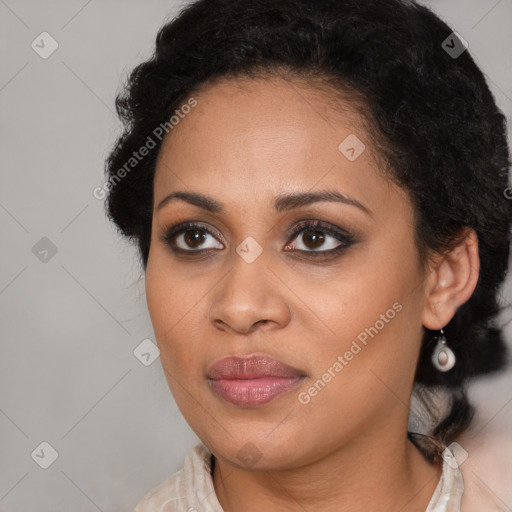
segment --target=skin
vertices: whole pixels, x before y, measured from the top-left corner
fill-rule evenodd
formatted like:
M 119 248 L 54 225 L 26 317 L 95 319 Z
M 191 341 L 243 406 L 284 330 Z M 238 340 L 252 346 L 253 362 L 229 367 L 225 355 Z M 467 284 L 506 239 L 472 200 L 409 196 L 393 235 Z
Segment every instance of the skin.
M 478 277 L 478 243 L 471 229 L 451 253 L 432 257 L 427 269 L 422 269 L 414 239 L 414 211 L 407 192 L 383 178 L 370 138 L 349 102 L 334 101 L 332 91 L 276 77 L 263 80 L 222 79 L 196 93 L 197 106 L 168 134 L 159 153 L 154 182 L 154 208 L 151 245 L 146 272 L 147 302 L 168 384 L 187 422 L 216 458 L 214 489 L 224 510 L 241 512 L 266 510 L 381 511 L 424 511 L 438 482 L 442 466 L 429 464 L 407 438 L 408 407 L 424 327 L 438 330 L 449 322 L 458 306 L 470 298 Z M 265 353 L 307 374 L 301 385 L 258 408 L 239 408 L 212 393 L 205 376 L 209 366 L 225 356 Z M 316 219 L 350 232 L 357 241 L 336 256 L 315 259 L 308 254 L 304 232 L 290 238 L 289 230 L 305 219 Z M 403 307 L 307 405 L 297 399 L 345 353 L 359 334 L 378 320 L 397 302 Z M 177 255 L 163 238 L 168 229 L 184 221 L 197 221 L 216 230 L 222 237 L 205 236 L 202 255 Z M 279 194 L 335 190 L 362 203 L 370 213 L 349 204 L 322 201 L 288 211 L 276 212 L 271 204 Z M 205 194 L 224 205 L 224 213 L 212 213 L 179 199 L 157 207 L 168 194 L 178 190 Z M 356 134 L 367 148 L 355 161 L 349 161 L 337 147 L 350 134 Z M 248 235 L 254 238 L 264 251 L 249 264 L 235 250 Z M 340 244 L 327 233 L 323 246 L 310 246 L 316 253 Z M 253 454 L 252 461 L 239 458 L 240 450 Z

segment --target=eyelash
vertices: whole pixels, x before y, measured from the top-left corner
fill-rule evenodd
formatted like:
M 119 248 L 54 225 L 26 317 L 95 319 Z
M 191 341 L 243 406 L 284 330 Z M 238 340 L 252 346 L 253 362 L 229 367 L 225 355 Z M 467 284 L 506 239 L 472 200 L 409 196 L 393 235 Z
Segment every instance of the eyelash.
M 289 240 L 286 244 L 286 247 L 303 232 L 316 231 L 321 231 L 323 234 L 331 236 L 341 242 L 338 246 L 332 249 L 315 251 L 295 250 L 290 252 L 296 252 L 304 254 L 308 257 L 318 258 L 319 257 L 332 257 L 346 249 L 355 243 L 355 239 L 351 234 L 341 228 L 335 229 L 330 225 L 318 220 L 306 220 L 298 223 L 289 233 Z M 178 254 L 184 254 L 189 257 L 209 251 L 215 251 L 221 249 L 192 249 L 188 250 L 175 247 L 174 240 L 176 237 L 189 231 L 202 231 L 216 238 L 221 238 L 219 233 L 195 222 L 186 222 L 173 227 L 165 231 L 163 241 L 170 247 L 172 251 Z
M 317 220 L 308 220 L 299 222 L 289 233 L 290 241 L 286 244 L 287 246 L 302 233 L 312 231 L 319 231 L 324 234 L 332 237 L 340 242 L 335 248 L 327 250 L 311 250 L 307 251 L 301 250 L 297 250 L 292 252 L 298 252 L 307 257 L 320 258 L 324 257 L 325 258 L 334 257 L 355 243 L 355 238 L 348 232 L 340 228 L 335 228 L 328 224 Z

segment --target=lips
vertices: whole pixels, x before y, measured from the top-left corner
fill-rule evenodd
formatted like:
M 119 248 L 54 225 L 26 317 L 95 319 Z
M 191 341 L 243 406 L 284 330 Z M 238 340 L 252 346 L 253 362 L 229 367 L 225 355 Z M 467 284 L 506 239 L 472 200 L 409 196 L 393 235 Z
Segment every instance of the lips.
M 269 356 L 256 355 L 241 357 L 230 357 L 222 359 L 215 363 L 208 369 L 207 376 L 210 387 L 218 396 L 235 405 L 242 407 L 254 407 L 265 404 L 299 385 L 305 377 L 305 373 L 296 368 L 290 366 Z
M 303 376 L 306 374 L 295 368 L 287 365 L 279 361 L 268 356 L 261 356 L 253 355 L 242 357 L 229 357 L 222 359 L 211 366 L 208 371 L 207 376 L 211 379 L 255 379 L 265 377 L 290 377 Z

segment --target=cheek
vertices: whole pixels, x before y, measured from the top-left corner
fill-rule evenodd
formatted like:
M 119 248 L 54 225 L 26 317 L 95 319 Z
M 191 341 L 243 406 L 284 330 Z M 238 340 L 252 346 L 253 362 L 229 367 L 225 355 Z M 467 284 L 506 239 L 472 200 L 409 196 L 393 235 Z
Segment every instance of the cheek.
M 204 298 L 208 290 L 206 284 L 202 287 L 201 280 L 185 277 L 166 265 L 164 258 L 153 257 L 149 259 L 146 271 L 146 297 L 148 308 L 156 338 L 161 354 L 162 360 L 171 363 L 174 367 L 179 362 L 184 363 L 186 359 L 191 359 L 195 348 L 191 341 L 197 338 L 194 334 L 200 327 L 200 318 L 205 319 L 206 315 Z M 188 354 L 188 358 L 184 357 Z
M 304 298 L 303 304 L 296 303 L 296 307 L 303 312 L 297 316 L 301 322 L 302 339 L 298 341 L 306 361 L 314 361 L 312 369 L 316 379 L 333 367 L 339 355 L 343 357 L 343 370 L 334 373 L 346 376 L 331 380 L 341 381 L 346 377 L 353 383 L 369 384 L 370 369 L 392 380 L 397 367 L 403 368 L 402 377 L 408 381 L 414 369 L 414 363 L 422 333 L 421 318 L 422 302 L 421 279 L 414 246 L 408 242 L 399 247 L 390 240 L 387 244 L 376 244 L 360 252 L 351 261 L 347 259 L 337 275 L 330 279 L 305 279 L 295 280 L 294 291 L 298 297 Z M 401 258 L 396 258 L 396 250 L 400 250 Z
M 322 336 L 326 336 L 327 345 L 337 345 L 349 342 L 377 322 L 377 329 L 384 331 L 383 327 L 389 331 L 389 327 L 396 322 L 398 306 L 392 307 L 397 302 L 404 306 L 403 302 L 418 280 L 415 267 L 405 261 L 399 262 L 395 259 L 387 259 L 383 248 L 378 247 L 364 249 L 345 261 L 329 275 L 325 274 L 314 279 L 304 272 L 300 278 L 290 275 L 288 280 L 293 283 L 293 292 L 301 301 L 295 301 L 295 306 L 302 314 L 303 329 L 315 332 Z
M 195 424 L 194 418 L 201 413 L 201 407 L 205 406 L 200 398 L 203 392 L 201 386 L 204 380 L 202 372 L 203 352 L 206 344 L 200 342 L 204 337 L 199 336 L 199 329 L 203 327 L 207 313 L 202 311 L 204 291 L 197 282 L 191 283 L 189 278 L 177 278 L 177 272 L 170 272 L 165 265 L 157 265 L 156 257 L 147 265 L 146 276 L 146 297 L 152 324 L 160 354 L 161 365 L 170 390 L 179 408 L 188 422 Z

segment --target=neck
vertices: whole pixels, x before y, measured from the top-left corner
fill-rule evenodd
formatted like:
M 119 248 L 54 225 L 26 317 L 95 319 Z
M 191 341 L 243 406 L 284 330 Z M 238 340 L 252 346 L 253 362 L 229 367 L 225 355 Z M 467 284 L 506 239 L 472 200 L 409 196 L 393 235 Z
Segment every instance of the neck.
M 275 471 L 249 471 L 234 467 L 217 459 L 213 479 L 216 493 L 224 512 L 247 512 L 278 509 L 283 511 L 316 510 L 343 512 L 361 512 L 369 510 L 397 510 L 408 512 L 426 509 L 440 477 L 442 463 L 430 464 L 407 437 L 406 432 L 400 432 L 400 436 L 392 437 L 389 433 L 346 445 L 324 457 L 297 468 Z

